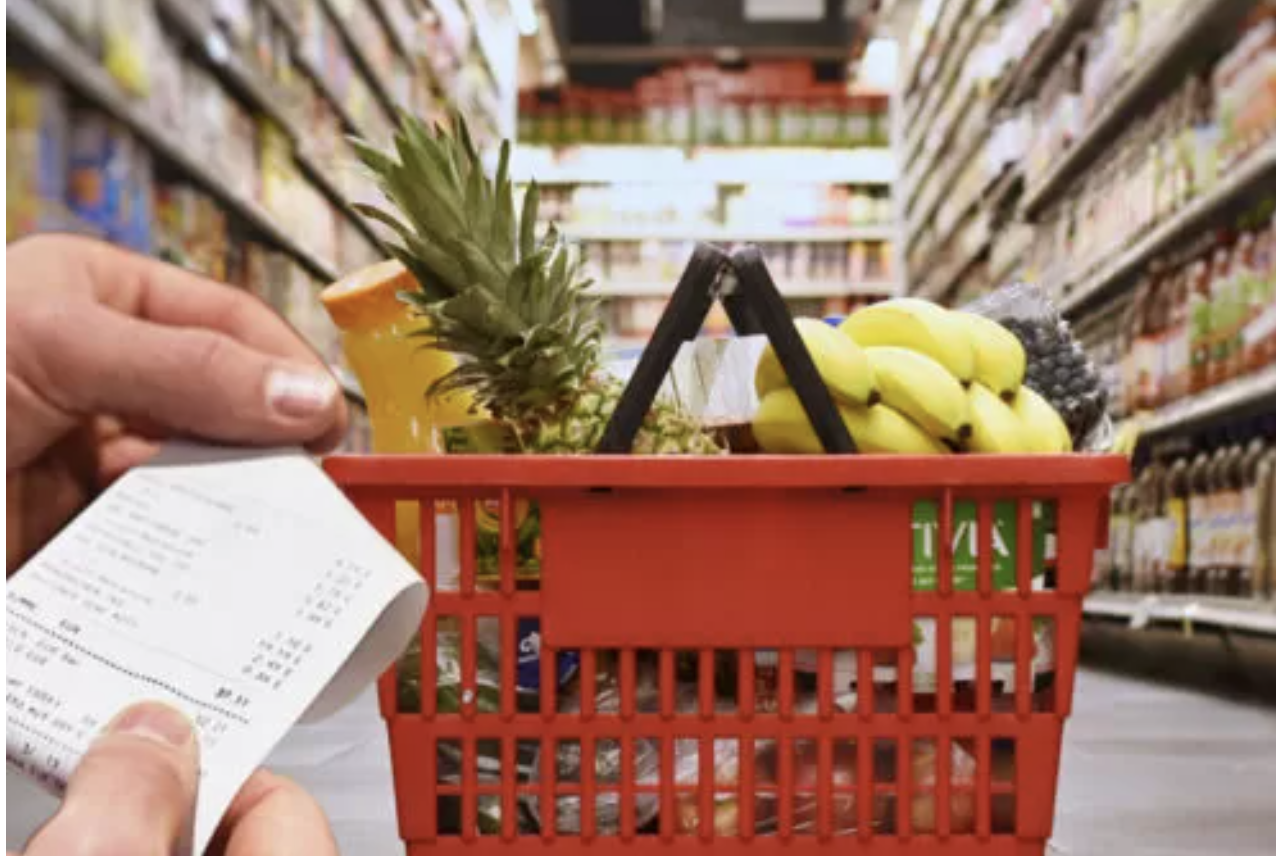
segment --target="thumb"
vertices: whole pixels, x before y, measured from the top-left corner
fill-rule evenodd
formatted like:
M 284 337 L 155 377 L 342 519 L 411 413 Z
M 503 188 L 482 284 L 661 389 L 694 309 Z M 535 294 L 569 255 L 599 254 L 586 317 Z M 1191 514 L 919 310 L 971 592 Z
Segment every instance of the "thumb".
M 116 717 L 83 757 L 70 780 L 65 798 L 56 815 L 36 834 L 26 852 L 28 856 L 130 854 L 141 856 L 162 856 L 190 850 L 198 776 L 198 748 L 194 728 L 181 712 L 154 701 L 131 706 Z

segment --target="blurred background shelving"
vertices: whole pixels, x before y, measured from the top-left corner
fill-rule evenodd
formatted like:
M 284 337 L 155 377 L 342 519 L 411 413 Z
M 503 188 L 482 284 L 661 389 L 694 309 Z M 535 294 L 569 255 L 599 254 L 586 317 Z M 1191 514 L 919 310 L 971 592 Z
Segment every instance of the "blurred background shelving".
M 1269 469 L 1276 465 L 1276 174 L 1276 5 L 1262 0 L 923 0 L 897 4 L 891 22 L 904 41 L 895 148 L 899 156 L 903 278 L 907 292 L 957 306 L 1013 281 L 1039 286 L 1049 294 L 1103 370 L 1114 415 L 1139 433 L 1133 456 L 1139 481 L 1113 494 L 1112 545 L 1102 556 L 1086 614 L 1138 630 L 1160 623 L 1208 633 L 1276 636 L 1271 610 L 1276 524 Z

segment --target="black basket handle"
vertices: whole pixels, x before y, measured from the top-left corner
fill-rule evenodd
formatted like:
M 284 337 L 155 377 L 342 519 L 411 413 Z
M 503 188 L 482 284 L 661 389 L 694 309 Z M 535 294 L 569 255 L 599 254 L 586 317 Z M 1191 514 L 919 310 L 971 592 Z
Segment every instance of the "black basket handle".
M 723 250 L 710 244 L 698 243 L 636 368 L 609 421 L 596 452 L 603 454 L 628 453 L 663 381 L 683 343 L 696 337 L 715 300 L 720 298 L 736 332 L 741 335 L 764 333 L 774 348 L 782 366 L 826 452 L 843 454 L 857 452 L 855 444 L 814 364 L 756 245 L 746 245 L 729 256 Z

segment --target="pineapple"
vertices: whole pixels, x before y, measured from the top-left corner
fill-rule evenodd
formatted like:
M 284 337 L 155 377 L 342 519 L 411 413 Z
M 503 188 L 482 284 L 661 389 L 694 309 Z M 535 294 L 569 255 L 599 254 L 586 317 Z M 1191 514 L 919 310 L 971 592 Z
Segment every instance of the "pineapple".
M 361 213 L 390 227 L 398 237 L 388 248 L 413 275 L 420 289 L 400 294 L 425 322 L 416 334 L 428 344 L 458 356 L 458 366 L 430 386 L 430 395 L 464 392 L 508 431 L 515 451 L 539 454 L 587 453 L 595 449 L 624 388 L 622 383 L 601 371 L 601 327 L 597 298 L 588 292 L 591 281 L 582 276 L 580 251 L 552 225 L 537 239 L 538 189 L 533 182 L 516 217 L 509 167 L 510 144 L 503 141 L 495 180 L 486 175 L 463 117 L 454 113 L 451 132 L 406 115 L 395 134 L 393 149 L 384 151 L 356 140 L 355 149 L 396 211 L 361 204 Z M 668 401 L 658 400 L 646 417 L 633 447 L 636 453 L 708 454 L 722 451 L 710 435 Z

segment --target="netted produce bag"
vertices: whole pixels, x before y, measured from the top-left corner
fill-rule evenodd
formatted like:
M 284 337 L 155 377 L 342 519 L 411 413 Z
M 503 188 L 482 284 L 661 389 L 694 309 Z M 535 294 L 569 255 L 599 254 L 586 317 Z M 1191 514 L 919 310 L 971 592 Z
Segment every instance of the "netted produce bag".
M 1015 283 L 999 289 L 962 308 L 967 311 L 993 319 L 1014 333 L 1024 347 L 1027 363 L 1024 383 L 1047 400 L 1064 421 L 1072 438 L 1073 448 L 1079 451 L 1106 451 L 1112 442 L 1113 428 L 1107 412 L 1108 396 L 1099 371 L 1074 336 L 1069 325 L 1042 288 L 1022 283 Z

